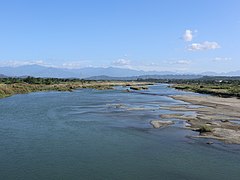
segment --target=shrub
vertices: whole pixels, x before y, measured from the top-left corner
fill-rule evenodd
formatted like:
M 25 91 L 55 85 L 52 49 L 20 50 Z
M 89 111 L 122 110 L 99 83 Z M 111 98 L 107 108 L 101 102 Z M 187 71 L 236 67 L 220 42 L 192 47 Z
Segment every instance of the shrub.
M 197 130 L 201 133 L 210 132 L 212 132 L 212 128 L 210 126 L 204 125 L 202 126 Z

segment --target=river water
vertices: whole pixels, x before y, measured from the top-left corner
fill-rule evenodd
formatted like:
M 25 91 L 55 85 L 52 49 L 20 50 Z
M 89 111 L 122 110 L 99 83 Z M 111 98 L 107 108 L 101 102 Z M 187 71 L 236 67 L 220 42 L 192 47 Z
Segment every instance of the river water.
M 8 98 L 0 99 L 0 179 L 7 180 L 41 180 L 45 179 L 56 180 L 131 180 L 153 180 L 158 179 L 165 180 L 200 180 L 204 179 L 219 180 L 240 180 L 240 145 L 228 145 L 215 140 L 211 146 L 205 143 L 210 140 L 192 138 L 196 133 L 183 128 L 184 122 L 173 119 L 177 124 L 166 128 L 155 129 L 148 123 L 152 120 L 159 119 L 160 114 L 168 113 L 171 111 L 163 110 L 159 107 L 164 106 L 184 104 L 184 102 L 173 100 L 167 95 L 184 94 L 188 93 L 172 89 L 163 84 L 151 86 L 145 94 L 137 93 L 126 93 L 120 86 L 113 90 L 106 90 L 102 91 L 89 89 L 76 90 L 72 92 L 40 92 L 13 96 Z

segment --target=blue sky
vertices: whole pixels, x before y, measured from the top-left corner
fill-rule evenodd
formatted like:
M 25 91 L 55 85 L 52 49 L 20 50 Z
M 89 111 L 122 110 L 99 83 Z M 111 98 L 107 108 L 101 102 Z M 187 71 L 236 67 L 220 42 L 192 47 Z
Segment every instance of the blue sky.
M 34 1 L 30 0 L 1 0 L 0 5 L 0 66 L 15 66 L 27 64 L 39 64 L 47 66 L 53 66 L 71 68 L 87 67 L 91 66 L 96 67 L 104 67 L 113 66 L 133 69 L 167 71 L 192 72 L 201 72 L 208 71 L 223 72 L 236 70 L 240 70 L 240 1 L 236 0 L 203 0 L 199 1 L 187 0 L 120 0 L 38 0 Z

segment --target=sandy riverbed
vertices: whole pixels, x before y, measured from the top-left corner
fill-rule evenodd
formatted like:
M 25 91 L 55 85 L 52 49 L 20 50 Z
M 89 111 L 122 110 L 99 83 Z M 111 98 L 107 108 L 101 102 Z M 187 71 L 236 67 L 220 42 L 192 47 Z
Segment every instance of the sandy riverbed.
M 186 127 L 191 129 L 200 131 L 199 137 L 219 139 L 227 143 L 233 143 L 240 144 L 240 99 L 234 98 L 223 98 L 210 96 L 188 95 L 189 96 L 183 95 L 176 96 L 171 96 L 171 98 L 189 103 L 190 104 L 185 104 L 176 106 L 172 106 L 162 107 L 164 109 L 175 111 L 184 112 L 182 113 L 164 114 L 160 116 L 163 119 L 168 119 L 173 118 L 185 120 L 190 124 L 190 127 Z M 185 115 L 186 110 L 187 111 L 195 112 L 191 115 Z M 192 107 L 196 105 L 196 107 Z

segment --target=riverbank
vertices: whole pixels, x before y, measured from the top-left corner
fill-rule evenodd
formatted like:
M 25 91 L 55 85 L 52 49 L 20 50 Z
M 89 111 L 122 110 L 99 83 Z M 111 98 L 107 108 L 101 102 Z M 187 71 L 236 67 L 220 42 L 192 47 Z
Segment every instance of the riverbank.
M 240 87 L 239 82 L 237 83 L 230 83 L 226 84 L 220 83 L 214 84 L 207 82 L 203 82 L 199 83 L 191 83 L 177 84 L 171 85 L 171 87 L 180 90 L 189 91 L 197 93 L 213 95 L 214 96 L 224 97 L 226 98 L 235 97 L 240 98 Z
M 223 98 L 210 96 L 190 95 L 192 96 L 186 95 L 181 95 L 177 96 L 171 96 L 173 99 L 183 101 L 189 103 L 183 105 L 162 107 L 162 109 L 183 112 L 177 114 L 175 113 L 171 114 L 167 114 L 161 115 L 161 118 L 166 119 L 174 118 L 181 119 L 186 121 L 186 128 L 194 130 L 199 132 L 199 137 L 207 138 L 211 138 L 221 140 L 227 143 L 231 143 L 240 144 L 240 100 L 236 98 Z M 185 111 L 186 112 L 192 112 L 191 115 L 186 115 Z
M 71 91 L 75 89 L 88 88 L 99 89 L 97 90 L 113 89 L 114 86 L 145 86 L 151 84 L 148 82 L 134 82 L 114 81 L 87 81 L 85 82 L 68 82 L 52 84 L 39 84 L 19 83 L 11 83 L 13 84 L 0 83 L 0 98 L 3 98 L 11 96 L 17 94 L 24 94 L 32 92 L 45 91 Z

